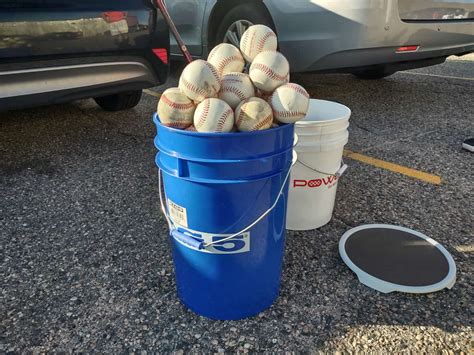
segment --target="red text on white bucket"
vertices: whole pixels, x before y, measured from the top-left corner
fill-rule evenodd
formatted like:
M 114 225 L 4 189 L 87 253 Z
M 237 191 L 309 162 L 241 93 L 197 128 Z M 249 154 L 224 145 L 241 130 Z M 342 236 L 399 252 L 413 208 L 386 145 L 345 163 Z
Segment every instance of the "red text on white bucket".
M 338 180 L 338 176 L 328 176 L 330 177 L 320 179 L 306 180 L 294 180 L 293 183 L 293 187 L 296 188 L 305 188 L 303 187 L 312 188 L 318 188 L 322 186 L 331 186 Z

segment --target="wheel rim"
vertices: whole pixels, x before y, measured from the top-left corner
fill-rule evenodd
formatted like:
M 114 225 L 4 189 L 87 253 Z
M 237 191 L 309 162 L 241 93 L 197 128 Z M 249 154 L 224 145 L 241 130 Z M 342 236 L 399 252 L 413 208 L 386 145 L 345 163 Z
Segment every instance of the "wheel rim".
M 253 23 L 247 20 L 239 20 L 231 24 L 231 25 L 226 32 L 226 33 L 223 40 L 224 43 L 230 43 L 238 47 L 239 47 L 240 43 L 240 40 L 243 34 L 249 27 L 253 25 Z

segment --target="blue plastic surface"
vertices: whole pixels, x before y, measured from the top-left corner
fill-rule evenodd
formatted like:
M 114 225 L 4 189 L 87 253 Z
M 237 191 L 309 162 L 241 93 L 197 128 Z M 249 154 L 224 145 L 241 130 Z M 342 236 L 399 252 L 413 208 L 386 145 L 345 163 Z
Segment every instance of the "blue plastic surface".
M 179 231 L 171 236 L 178 294 L 183 303 L 198 314 L 214 319 L 235 320 L 255 315 L 271 306 L 278 296 L 285 243 L 285 227 L 288 186 L 284 188 L 284 194 L 273 211 L 244 235 L 204 249 L 200 249 L 204 241 L 218 241 L 245 228 L 268 210 L 276 199 L 291 165 L 294 133 L 294 125 L 287 125 L 264 131 L 249 133 L 205 134 L 178 130 L 161 125 L 156 115 L 154 119 L 158 133 L 154 144 L 161 149 L 155 161 L 163 171 L 164 188 L 167 200 L 186 209 L 186 226 L 177 226 Z

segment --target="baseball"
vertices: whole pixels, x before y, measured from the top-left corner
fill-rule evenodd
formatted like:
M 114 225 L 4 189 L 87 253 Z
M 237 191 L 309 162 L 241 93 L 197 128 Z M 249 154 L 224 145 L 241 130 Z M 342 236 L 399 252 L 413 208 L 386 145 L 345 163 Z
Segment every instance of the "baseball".
M 292 83 L 288 83 L 278 88 L 273 94 L 270 99 L 270 104 L 272 108 L 275 119 L 283 123 L 293 123 L 304 118 L 306 116 L 308 109 L 310 100 L 309 95 L 305 89 L 299 85 Z
M 223 76 L 221 80 L 221 89 L 219 93 L 219 98 L 226 102 L 233 110 L 243 101 L 247 99 L 255 96 L 255 89 L 249 75 L 242 73 L 230 73 Z
M 187 97 L 196 102 L 201 102 L 207 98 L 216 97 L 220 89 L 220 78 L 217 71 L 213 65 L 203 60 L 196 60 L 187 65 L 182 74 L 179 81 L 179 88 Z
M 272 92 L 280 86 L 286 83 L 289 72 L 289 64 L 286 58 L 281 53 L 273 51 L 264 51 L 256 56 L 250 67 L 250 72 L 249 70 L 250 77 L 256 87 L 266 93 Z
M 235 122 L 237 127 L 239 131 L 251 131 L 262 130 L 270 128 L 273 122 L 273 115 L 272 110 L 269 104 L 265 101 L 259 98 L 253 97 L 242 102 L 237 108 L 235 112 Z
M 158 115 L 162 124 L 169 127 L 184 129 L 192 125 L 195 110 L 195 106 L 193 102 L 177 88 L 169 88 L 162 94 L 158 103 L 157 110 Z
M 198 132 L 229 132 L 232 130 L 234 123 L 234 113 L 231 107 L 225 101 L 215 98 L 209 98 L 201 102 L 196 109 L 194 116 L 194 126 Z
M 251 63 L 257 55 L 263 51 L 276 51 L 278 44 L 277 37 L 272 29 L 264 25 L 253 25 L 246 30 L 242 36 L 240 44 L 240 49 L 244 58 L 247 62 Z
M 222 76 L 231 72 L 242 72 L 245 66 L 245 62 L 239 49 L 232 45 L 227 43 L 223 43 L 216 46 L 210 53 L 208 57 L 208 62 L 212 64 L 217 70 L 220 76 Z

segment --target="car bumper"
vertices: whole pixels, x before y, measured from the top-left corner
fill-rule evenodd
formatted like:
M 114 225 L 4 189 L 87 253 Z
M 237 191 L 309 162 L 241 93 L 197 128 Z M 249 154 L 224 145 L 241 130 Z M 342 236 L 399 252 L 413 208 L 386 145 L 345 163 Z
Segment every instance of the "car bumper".
M 139 57 L 128 56 L 126 57 L 106 57 L 99 61 L 95 58 L 77 60 L 58 60 L 39 62 L 15 64 L 11 70 L 8 65 L 0 66 L 0 110 L 14 109 L 65 102 L 81 99 L 108 95 L 127 91 L 138 90 L 158 85 L 166 80 L 168 67 L 163 64 L 154 66 L 146 60 Z
M 279 37 L 280 50 L 288 57 L 293 71 L 297 72 L 314 71 L 328 71 L 336 69 L 344 69 L 428 59 L 469 52 L 474 50 L 474 21 L 415 22 L 417 23 L 405 22 L 400 19 L 397 1 L 381 1 L 377 2 L 358 0 L 339 2 L 327 0 L 316 0 L 305 2 L 266 1 L 265 2 L 273 18 Z M 416 52 L 404 53 L 397 53 L 397 48 L 409 45 L 421 46 Z

